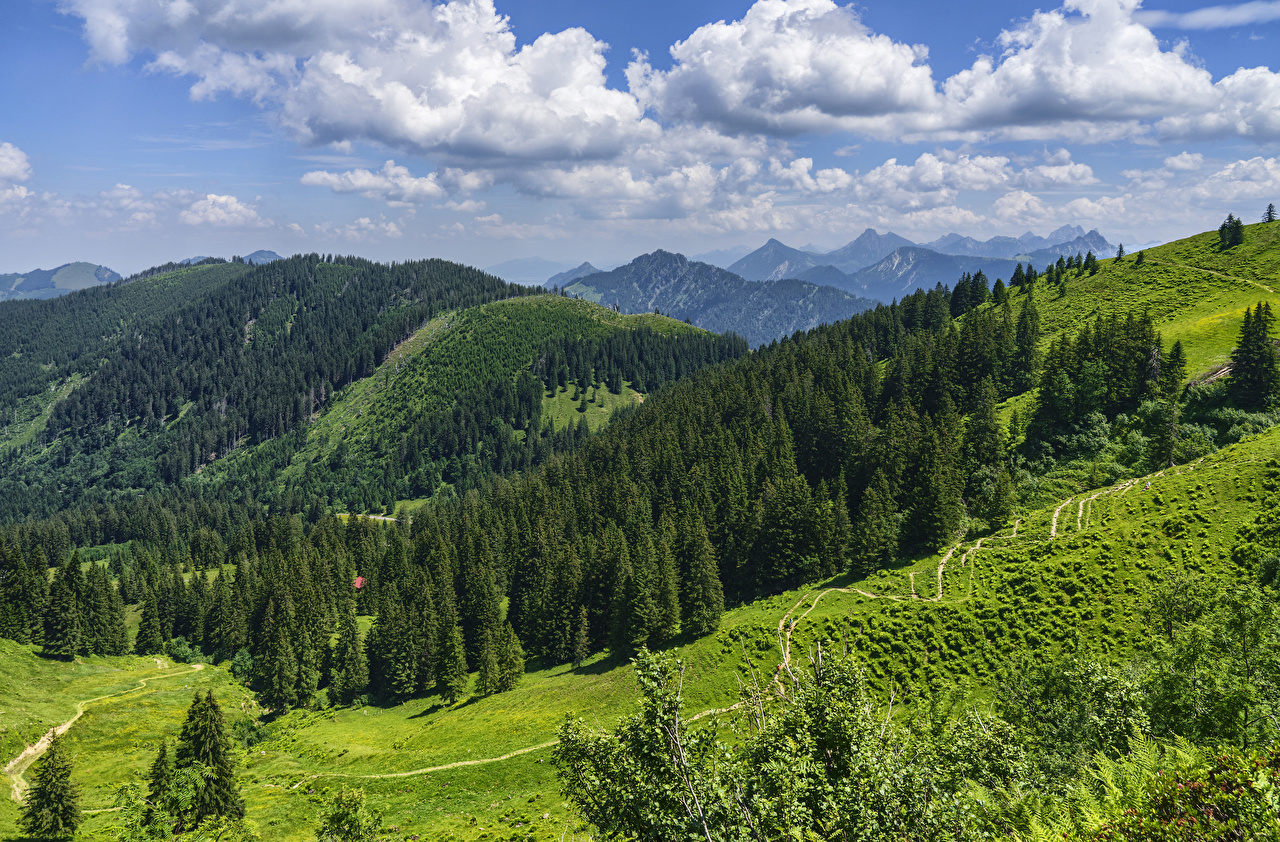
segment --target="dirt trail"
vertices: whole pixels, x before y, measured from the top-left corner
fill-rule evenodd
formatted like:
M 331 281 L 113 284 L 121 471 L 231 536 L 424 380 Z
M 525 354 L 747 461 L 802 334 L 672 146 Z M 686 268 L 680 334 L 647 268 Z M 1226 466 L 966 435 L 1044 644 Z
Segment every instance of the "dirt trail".
M 1050 541 L 1057 537 L 1057 527 L 1059 515 L 1062 509 L 1069 505 L 1074 500 L 1074 496 L 1066 500 L 1055 509 L 1052 519 L 1050 537 Z
M 1235 276 L 1229 275 L 1212 270 L 1191 266 L 1185 264 L 1175 263 L 1164 261 L 1151 260 L 1150 263 L 1192 270 L 1202 272 L 1226 279 L 1238 281 L 1250 284 L 1260 288 L 1272 294 L 1276 294 L 1276 290 L 1257 281 Z
M 135 692 L 146 687 L 148 681 L 189 675 L 190 671 L 182 671 L 158 676 L 151 676 L 140 679 L 137 687 L 78 702 L 75 716 L 51 729 L 34 744 L 29 746 L 6 765 L 4 770 L 11 780 L 11 797 L 16 802 L 21 802 L 26 786 L 23 774 L 48 748 L 54 736 L 61 736 L 81 717 L 88 706 L 98 702 Z M 192 671 L 203 670 L 203 664 L 192 664 Z
M 515 757 L 553 747 L 559 744 L 558 739 L 548 742 L 515 750 L 500 756 L 459 761 L 407 771 L 377 774 L 338 773 L 334 772 L 319 773 L 308 776 L 288 788 L 296 789 L 306 782 L 322 778 L 375 779 L 403 778 L 445 771 L 465 767 L 505 761 Z M 725 708 L 713 708 L 702 711 L 684 720 L 685 723 L 696 721 L 706 717 L 730 712 L 740 707 L 742 703 L 738 703 Z M 267 784 L 263 787 L 272 787 L 277 785 Z

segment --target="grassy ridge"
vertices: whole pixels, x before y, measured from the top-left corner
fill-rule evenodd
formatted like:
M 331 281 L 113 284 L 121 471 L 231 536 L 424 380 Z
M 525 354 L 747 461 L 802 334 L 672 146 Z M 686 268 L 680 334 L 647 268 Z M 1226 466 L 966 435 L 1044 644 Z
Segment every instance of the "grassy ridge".
M 1192 377 L 1227 361 L 1238 335 L 1245 308 L 1266 300 L 1280 307 L 1280 224 L 1246 226 L 1245 243 L 1225 251 L 1219 249 L 1217 232 L 1209 232 L 1144 251 L 1144 265 L 1136 265 L 1134 255 L 1118 263 L 1114 260 L 1101 261 L 1097 276 L 1070 279 L 1064 296 L 1037 288 L 1037 300 L 1047 341 L 1096 317 L 1150 311 L 1167 344 L 1181 339 L 1188 357 L 1188 372 Z
M 1173 569 L 1228 577 L 1242 574 L 1230 557 L 1238 530 L 1257 515 L 1261 487 L 1280 480 L 1280 429 L 1274 429 L 1192 463 L 1129 482 L 1082 492 L 1088 477 L 1071 477 L 1049 485 L 1055 501 L 1024 513 L 1015 530 L 968 538 L 945 553 L 912 560 L 858 582 L 846 576 L 730 610 L 716 635 L 676 647 L 688 666 L 684 684 L 688 712 L 724 708 L 736 700 L 738 681 L 751 670 L 766 677 L 783 662 L 782 642 L 795 659 L 819 644 L 853 646 L 863 657 L 877 690 L 895 689 L 908 708 L 933 686 L 958 683 L 972 702 L 989 698 L 1001 674 L 1023 655 L 1036 656 L 1070 646 L 1119 660 L 1133 656 L 1146 631 L 1140 611 L 1151 585 Z M 631 669 L 598 657 L 579 669 L 535 667 L 517 690 L 449 708 L 437 697 L 418 698 L 396 707 L 290 713 L 271 726 L 270 739 L 241 756 L 242 782 L 249 812 L 266 839 L 312 839 L 318 802 L 327 788 L 351 782 L 364 787 L 399 839 L 416 834 L 431 839 L 559 838 L 582 831 L 559 798 L 546 744 L 567 712 L 608 727 L 630 710 L 634 693 Z M 1215 233 L 1148 250 L 1144 266 L 1106 261 L 1096 277 L 1070 280 L 1065 295 L 1036 291 L 1048 340 L 1096 316 L 1149 308 L 1168 342 L 1183 340 L 1193 373 L 1221 363 L 1235 343 L 1243 308 L 1264 299 L 1277 302 L 1275 276 L 1280 264 L 1280 226 L 1249 226 L 1244 246 L 1219 253 Z M 345 425 L 340 436 L 376 436 L 397 414 L 414 410 L 465 348 L 482 349 L 503 317 L 521 318 L 503 306 L 594 307 L 549 297 L 487 306 L 466 333 L 461 316 L 431 324 L 390 358 L 376 376 L 347 391 L 316 425 L 317 448 L 331 445 L 324 423 Z M 138 746 L 175 733 L 190 698 L 186 691 L 148 695 L 144 716 L 136 696 L 100 703 L 72 729 L 78 767 L 95 778 L 87 807 L 105 806 L 112 787 L 143 772 L 150 756 Z M 106 670 L 97 657 L 73 668 L 37 660 L 24 646 L 2 651 L 12 670 Z M 221 682 L 234 716 L 248 716 L 253 706 L 220 668 L 201 671 L 199 681 Z M 97 690 L 90 684 L 57 686 L 50 677 L 43 686 L 63 711 Z M 509 759 L 396 777 L 367 778 L 493 758 L 532 748 Z M 577 415 L 570 393 L 562 392 L 543 404 L 550 414 Z M 110 814 L 97 814 L 86 824 L 86 839 L 109 838 Z M 11 681 L 0 681 L 0 725 L 8 725 Z M 0 837 L 12 832 L 13 805 L 0 808 Z M 120 723 L 132 725 L 125 744 Z
M 861 581 L 839 578 L 728 611 L 720 633 L 677 647 L 688 666 L 685 681 L 687 711 L 694 712 L 731 705 L 746 663 L 766 677 L 781 664 L 780 634 L 795 659 L 818 644 L 851 646 L 864 656 L 873 682 L 882 692 L 894 687 L 908 707 L 937 682 L 965 685 L 972 701 L 988 697 L 998 676 L 1021 654 L 1074 646 L 1121 660 L 1132 654 L 1145 632 L 1140 610 L 1150 585 L 1172 568 L 1228 576 L 1240 574 L 1229 557 L 1238 528 L 1256 516 L 1260 488 L 1280 475 L 1279 428 L 1223 450 L 1201 461 L 1027 513 L 1014 534 L 969 539 L 945 553 L 911 562 Z M 578 827 L 558 796 L 547 748 L 495 762 L 390 778 L 336 777 L 398 773 L 493 757 L 546 744 L 567 712 L 607 726 L 631 708 L 634 691 L 630 668 L 598 658 L 579 668 L 533 669 L 518 690 L 448 708 L 432 696 L 394 707 L 292 712 L 271 727 L 272 738 L 242 756 L 242 780 L 250 814 L 268 838 L 302 840 L 312 832 L 316 802 L 327 787 L 356 782 L 405 834 L 464 839 L 506 838 L 510 832 L 557 839 Z M 175 734 L 191 691 L 158 693 L 98 704 L 72 729 L 78 766 L 94 778 L 85 804 L 102 807 L 112 787 L 145 770 L 149 748 L 162 733 Z M 240 702 L 254 710 L 241 689 L 226 684 L 225 671 L 210 667 L 197 680 L 214 685 L 235 717 Z M 91 819 L 86 838 L 105 838 L 109 813 Z M 46 664 L 12 646 L 11 662 Z M 97 687 L 75 685 L 58 692 L 64 695 L 97 692 Z
M 459 312 L 446 312 L 429 321 L 392 352 L 371 376 L 358 381 L 339 392 L 307 429 L 306 440 L 278 475 L 282 486 L 300 478 L 311 464 L 327 460 L 342 447 L 346 457 L 356 462 L 379 459 L 383 445 L 398 441 L 422 415 L 450 406 L 461 391 L 486 382 L 509 378 L 530 363 L 536 350 L 550 337 L 602 337 L 618 329 L 648 328 L 662 334 L 702 332 L 680 321 L 656 314 L 625 315 L 589 302 L 549 294 L 500 301 Z M 256 446 L 233 453 L 209 471 L 211 479 L 241 471 L 252 473 L 261 448 Z M 605 401 L 606 416 L 620 403 L 612 394 Z M 557 405 L 548 407 L 556 414 L 558 428 L 563 414 Z M 589 423 L 598 423 L 597 414 L 588 411 Z M 576 424 L 576 404 L 571 410 Z

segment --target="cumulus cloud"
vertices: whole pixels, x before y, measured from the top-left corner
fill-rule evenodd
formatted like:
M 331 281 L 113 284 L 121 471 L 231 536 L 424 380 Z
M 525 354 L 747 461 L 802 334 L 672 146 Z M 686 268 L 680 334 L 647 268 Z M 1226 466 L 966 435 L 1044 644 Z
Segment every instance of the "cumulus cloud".
M 615 157 L 639 136 L 661 134 L 630 93 L 609 88 L 604 74 L 606 45 L 579 27 L 544 35 L 518 49 L 506 18 L 497 13 L 491 0 L 454 0 L 436 5 L 420 0 L 327 0 L 315 3 L 279 0 L 240 4 L 209 0 L 157 3 L 152 0 L 63 0 L 61 8 L 84 19 L 84 34 L 96 59 L 119 64 L 139 52 L 154 54 L 151 70 L 196 77 L 191 96 L 204 99 L 225 92 L 273 107 L 283 124 L 307 142 L 320 143 L 371 140 L 422 154 L 443 154 L 468 159 L 578 160 Z
M 1234 161 L 1207 175 L 1191 190 L 1191 198 L 1217 204 L 1249 199 L 1272 199 L 1280 194 L 1280 158 L 1253 157 L 1247 160 Z
M 179 213 L 179 220 L 187 225 L 200 226 L 205 225 L 217 227 L 237 228 L 267 227 L 271 222 L 260 217 L 254 208 L 244 204 L 235 196 L 210 194 L 194 202 L 185 210 Z
M 301 177 L 301 184 L 330 187 L 335 193 L 357 193 L 365 198 L 382 201 L 392 206 L 418 205 L 428 201 L 443 199 L 447 192 L 438 184 L 436 172 L 424 177 L 414 177 L 407 167 L 396 165 L 394 160 L 387 160 L 379 172 L 372 172 L 366 169 L 357 169 L 341 173 L 333 173 L 326 171 L 314 171 L 306 173 Z
M 899 43 L 866 28 L 851 7 L 841 7 L 831 0 L 758 0 L 739 21 L 707 24 L 670 48 L 675 64 L 669 71 L 654 70 L 645 56 L 638 56 L 627 69 L 629 82 L 642 101 L 669 120 L 713 123 L 727 131 L 793 135 L 811 131 L 864 130 L 885 122 L 886 115 L 926 111 L 940 105 L 924 46 Z
M 13 183 L 27 180 L 30 176 L 31 172 L 29 161 L 25 153 L 17 147 L 7 142 L 2 142 L 0 146 L 0 183 Z

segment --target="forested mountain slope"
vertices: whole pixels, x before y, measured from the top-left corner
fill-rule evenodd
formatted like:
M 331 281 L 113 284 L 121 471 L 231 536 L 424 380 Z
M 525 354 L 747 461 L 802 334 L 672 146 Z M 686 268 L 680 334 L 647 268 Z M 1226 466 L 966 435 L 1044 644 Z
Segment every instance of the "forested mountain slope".
M 638 403 L 644 394 L 708 365 L 740 357 L 747 349 L 743 339 L 712 334 L 657 314 L 624 315 L 588 302 L 555 295 L 537 295 L 440 314 L 389 353 L 377 371 L 344 389 L 295 435 L 239 451 L 206 471 L 200 484 L 213 488 L 240 484 L 247 499 L 262 499 L 263 488 L 345 511 L 381 510 L 399 500 L 429 497 L 445 483 L 460 490 L 474 486 L 491 474 L 530 468 L 544 461 L 555 448 L 565 449 L 607 420 L 606 405 Z M 554 417 L 562 406 L 569 420 L 556 425 Z
M 680 255 L 657 250 L 612 271 L 581 277 L 565 288 L 574 295 L 628 312 L 641 313 L 656 310 L 717 333 L 734 332 L 746 338 L 755 347 L 799 331 L 845 318 L 875 306 L 873 301 L 833 288 L 794 280 L 755 282 L 709 264 L 694 262 Z
M 690 713 L 728 706 L 740 684 L 791 682 L 803 644 L 847 639 L 863 659 L 869 693 L 892 692 L 916 721 L 924 752 L 860 748 L 870 769 L 903 759 L 951 766 L 900 766 L 873 787 L 906 798 L 920 779 L 939 780 L 948 822 L 984 806 L 994 836 L 1029 827 L 1087 777 L 1096 751 L 1122 759 L 1134 730 L 1162 740 L 1193 733 L 1202 745 L 1256 746 L 1275 737 L 1265 681 L 1237 652 L 1258 643 L 1280 678 L 1274 602 L 1276 403 L 1280 395 L 1267 269 L 1276 259 L 1275 226 L 1248 226 L 1240 246 L 1198 237 L 1119 262 L 1071 259 L 1019 275 L 1012 289 L 975 275 L 783 340 L 669 384 L 603 430 L 531 469 L 433 500 L 394 528 L 336 518 L 305 499 L 276 499 L 271 518 L 260 507 L 206 498 L 72 509 L 4 532 L 4 635 L 62 659 L 119 652 L 125 602 L 141 615 L 133 646 L 139 654 L 197 651 L 234 667 L 276 717 L 258 754 L 242 757 L 263 819 L 294 828 L 311 776 L 408 774 L 364 780 L 418 829 L 478 837 L 519 825 L 558 837 L 575 829 L 509 800 L 549 798 L 548 731 L 570 705 L 605 725 L 630 693 L 620 663 L 644 649 L 683 648 Z M 607 349 L 552 341 L 529 367 L 541 390 L 596 390 Z M 806 771 L 826 766 L 787 754 L 813 735 L 759 747 L 761 763 Z M 946 706 L 934 683 L 965 682 L 952 699 L 996 699 L 996 716 Z M 68 548 L 131 541 L 132 547 L 99 547 L 114 578 L 72 562 Z M 1186 387 L 1198 362 L 1230 353 L 1230 373 Z M 595 745 L 606 756 L 628 740 L 568 730 L 569 748 Z M 390 419 L 408 418 L 391 391 L 360 398 Z M 535 298 L 478 309 L 476 332 L 511 306 L 538 306 Z M 1218 680 L 1179 686 L 1180 664 Z M 450 764 L 496 757 L 509 771 Z M 833 699 L 872 705 L 849 683 Z M 997 794 L 963 801 L 968 779 Z M 1165 630 L 1161 645 L 1139 646 L 1151 627 Z M 304 709 L 333 700 L 352 707 L 312 713 Z M 663 809 L 661 794 L 628 802 Z M 1008 672 L 1011 650 L 1031 665 Z M 662 668 L 645 668 L 650 692 Z M 976 753 L 943 758 L 961 743 Z M 525 658 L 536 670 L 520 684 Z
M 13 390 L 30 389 L 45 349 L 83 326 L 82 349 L 101 352 L 68 373 L 86 377 L 51 408 L 44 437 L 9 452 L 0 482 L 2 519 L 55 510 L 71 502 L 172 485 L 233 448 L 281 436 L 297 428 L 328 400 L 334 391 L 372 373 L 388 352 L 438 313 L 532 292 L 456 264 L 433 260 L 387 266 L 359 259 L 308 255 L 249 268 L 231 265 L 189 268 L 124 286 L 91 291 L 45 305 L 52 308 L 40 344 L 18 360 L 31 360 L 9 381 Z M 110 314 L 127 312 L 133 299 L 148 316 L 117 341 L 100 347 L 103 334 L 118 329 Z M 184 300 L 174 298 L 183 288 L 214 277 L 226 280 Z M 11 336 L 20 336 L 22 310 L 0 314 L 9 320 Z M 153 289 L 165 290 L 148 304 Z
M 738 720 L 739 681 L 768 680 L 784 662 L 801 674 L 819 643 L 831 654 L 847 646 L 864 665 L 876 705 L 893 689 L 898 720 L 928 724 L 929 693 L 953 683 L 965 690 L 950 699 L 956 719 L 941 722 L 940 745 L 960 741 L 974 701 L 987 729 L 1015 742 L 998 744 L 1009 766 L 997 775 L 1021 775 L 1033 760 L 1060 774 L 1087 774 L 1091 751 L 1112 734 L 1087 725 L 1090 711 L 1115 717 L 1114 723 L 1144 722 L 1148 733 L 1167 736 L 1177 701 L 1163 681 L 1171 657 L 1186 650 L 1197 629 L 1170 593 L 1211 593 L 1257 576 L 1259 548 L 1280 548 L 1272 507 L 1280 485 L 1280 439 L 1275 429 L 1199 461 L 1023 512 L 1016 524 L 864 578 L 845 574 L 726 611 L 717 634 L 695 640 L 680 637 L 669 650 L 685 663 L 682 698 L 686 717 L 718 709 L 721 723 Z M 27 647 L 1 642 L 8 671 L 0 706 L 22 718 L 19 733 L 32 735 L 75 714 L 75 701 L 132 689 L 146 676 L 152 690 L 94 704 L 69 733 L 88 784 L 85 808 L 111 806 L 115 785 L 147 770 L 159 738 L 176 734 L 193 687 L 216 689 L 236 732 L 255 742 L 238 744 L 241 782 L 251 820 L 280 840 L 311 839 L 315 807 L 308 790 L 359 784 L 401 833 L 474 840 L 517 831 L 543 840 L 582 830 L 556 781 L 552 745 L 566 713 L 608 728 L 634 710 L 634 669 L 598 655 L 581 665 L 534 666 L 518 688 L 451 706 L 432 693 L 389 707 L 363 706 L 293 712 L 258 731 L 250 720 L 263 715 L 222 666 L 156 668 L 152 659 L 92 657 L 68 666 L 36 658 Z M 338 598 L 348 585 L 342 566 L 373 551 L 396 554 L 406 538 L 365 524 L 326 539 L 337 568 L 330 584 L 316 583 L 319 594 Z M 1225 638 L 1200 651 L 1190 669 L 1236 681 L 1240 667 Z M 1213 733 L 1235 740 L 1228 720 L 1178 720 L 1178 733 Z M 110 839 L 111 812 L 90 817 L 84 838 Z M 1118 694 L 1136 707 L 1089 708 L 1091 692 Z M 1055 674 L 1068 683 L 1029 703 L 1038 676 Z M 1028 709 L 1013 731 L 989 711 L 1012 717 L 1016 705 L 1060 706 Z M 1169 610 L 1175 651 L 1149 633 L 1164 624 Z M 1029 680 L 1022 687 L 1005 682 L 1013 666 Z M 17 812 L 0 806 L 0 828 Z M 1075 704 L 1053 694 L 1074 688 Z M 1033 748 L 1051 739 L 1055 755 Z M 11 757 L 22 745 L 13 740 L 4 743 Z M 150 716 L 136 717 L 137 704 L 146 703 Z M 1230 688 L 1224 682 L 1205 689 L 1212 694 Z M 1228 610 L 1225 598 L 1208 613 Z

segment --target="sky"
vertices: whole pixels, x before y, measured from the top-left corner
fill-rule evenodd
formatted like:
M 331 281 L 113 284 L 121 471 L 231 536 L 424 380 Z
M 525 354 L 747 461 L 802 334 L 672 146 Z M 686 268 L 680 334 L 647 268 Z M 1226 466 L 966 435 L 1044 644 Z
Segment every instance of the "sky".
M 171 260 L 255 251 L 341 253 L 390 260 L 442 257 L 482 267 L 524 256 L 610 266 L 657 248 L 691 254 L 763 244 L 771 236 L 793 246 L 839 247 L 870 226 L 924 242 L 953 231 L 981 238 L 1080 225 L 1127 244 L 1165 241 L 1215 227 L 1230 211 L 1252 222 L 1280 195 L 1280 72 L 1271 70 L 1280 40 L 1280 0 L 1209 6 L 1189 0 L 1073 0 L 1061 6 L 997 0 L 980 3 L 872 0 L 847 6 L 828 0 L 651 0 L 645 3 L 547 0 L 7 0 L 0 7 L 0 274 L 86 259 L 126 274 Z

